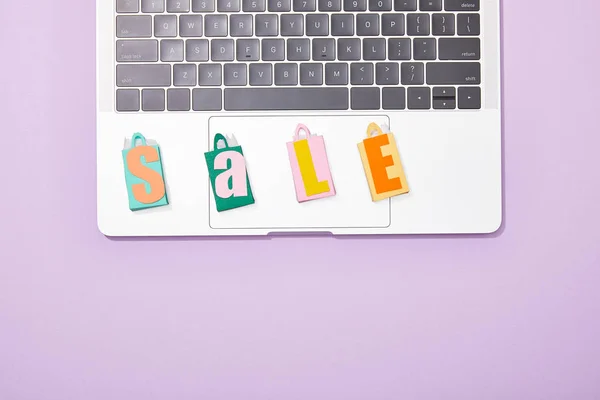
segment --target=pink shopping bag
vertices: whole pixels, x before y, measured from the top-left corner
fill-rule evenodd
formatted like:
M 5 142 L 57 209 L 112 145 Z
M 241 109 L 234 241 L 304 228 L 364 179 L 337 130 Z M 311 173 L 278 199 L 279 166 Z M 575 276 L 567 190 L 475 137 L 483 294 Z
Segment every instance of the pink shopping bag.
M 288 152 L 296 191 L 296 195 L 298 202 L 302 202 L 319 199 L 332 196 L 336 194 L 327 156 L 323 136 L 313 135 L 305 125 L 299 124 L 296 129 L 293 141 L 287 143 Z M 300 139 L 300 130 L 304 130 L 306 134 L 306 138 Z

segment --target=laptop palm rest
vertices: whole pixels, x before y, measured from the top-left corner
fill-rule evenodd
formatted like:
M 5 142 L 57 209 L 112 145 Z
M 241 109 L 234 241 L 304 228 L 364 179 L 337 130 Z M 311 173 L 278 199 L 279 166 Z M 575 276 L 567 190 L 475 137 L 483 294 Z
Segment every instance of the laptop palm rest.
M 384 115 L 356 116 L 274 116 L 228 116 L 210 117 L 208 144 L 212 151 L 214 136 L 218 133 L 234 138 L 244 153 L 248 174 L 255 200 L 255 204 L 222 212 L 217 212 L 211 189 L 209 193 L 209 222 L 212 229 L 269 229 L 275 232 L 316 231 L 339 228 L 384 228 L 390 226 L 391 214 L 390 199 L 377 202 L 372 201 L 357 145 L 366 138 L 366 129 L 370 122 L 390 125 L 389 118 Z M 287 146 L 293 139 L 298 123 L 306 124 L 312 135 L 323 136 L 327 155 L 336 192 L 334 196 L 299 203 L 297 199 Z

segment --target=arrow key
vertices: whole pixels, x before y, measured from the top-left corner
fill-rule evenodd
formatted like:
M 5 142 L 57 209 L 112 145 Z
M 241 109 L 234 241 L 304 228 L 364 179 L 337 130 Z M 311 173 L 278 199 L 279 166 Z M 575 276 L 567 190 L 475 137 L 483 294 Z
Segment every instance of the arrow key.
M 458 87 L 458 109 L 481 109 L 481 87 Z
M 408 95 L 407 96 L 408 110 L 423 110 L 431 108 L 431 89 L 428 87 L 410 87 L 407 91 Z
M 433 109 L 456 109 L 456 89 L 453 87 L 433 87 Z
M 456 103 L 455 99 L 442 99 L 434 98 L 433 101 L 433 108 L 436 109 L 455 109 L 456 107 Z

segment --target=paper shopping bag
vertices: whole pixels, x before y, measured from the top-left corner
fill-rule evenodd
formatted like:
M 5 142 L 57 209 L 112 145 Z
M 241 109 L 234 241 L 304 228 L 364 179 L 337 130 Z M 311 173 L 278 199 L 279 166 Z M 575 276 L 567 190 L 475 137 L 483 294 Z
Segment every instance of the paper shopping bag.
M 367 179 L 373 201 L 377 201 L 403 194 L 408 193 L 409 189 L 395 140 L 391 132 L 383 132 L 381 128 L 375 123 L 371 123 L 367 129 L 367 138 L 357 145 L 358 147 Z
M 205 157 L 217 210 L 219 212 L 250 205 L 255 202 L 251 188 L 247 172 L 245 158 L 241 146 L 230 147 L 228 141 L 221 133 L 215 134 L 213 150 L 205 153 Z M 221 149 L 217 146 L 221 143 L 225 144 Z
M 162 164 L 160 149 L 158 145 L 148 145 L 144 136 L 140 133 L 135 133 L 132 137 L 130 147 L 122 150 L 122 156 L 124 164 L 125 177 L 128 194 L 130 210 L 135 211 L 150 208 L 168 205 L 168 200 Z
M 333 196 L 336 194 L 328 160 L 323 136 L 313 135 L 305 125 L 299 124 L 296 129 L 293 141 L 287 143 L 288 153 L 298 202 L 303 202 Z M 299 135 L 302 130 L 306 133 L 306 138 L 301 139 Z

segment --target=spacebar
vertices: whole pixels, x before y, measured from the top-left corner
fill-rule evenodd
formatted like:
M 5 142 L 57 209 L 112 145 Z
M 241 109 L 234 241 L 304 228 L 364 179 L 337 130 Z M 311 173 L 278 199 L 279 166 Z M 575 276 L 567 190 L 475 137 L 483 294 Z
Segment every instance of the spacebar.
M 349 106 L 349 94 L 347 88 L 230 88 L 224 90 L 224 108 L 228 111 L 258 111 L 281 110 L 347 110 Z

